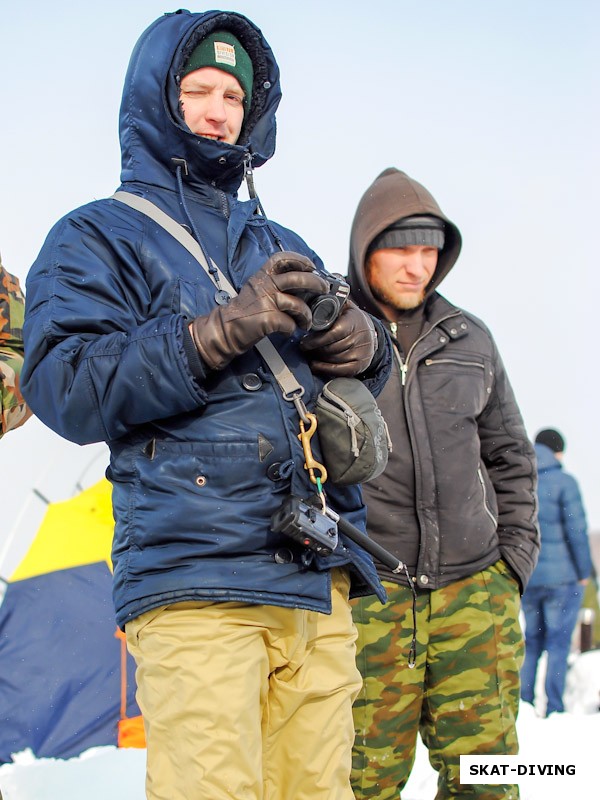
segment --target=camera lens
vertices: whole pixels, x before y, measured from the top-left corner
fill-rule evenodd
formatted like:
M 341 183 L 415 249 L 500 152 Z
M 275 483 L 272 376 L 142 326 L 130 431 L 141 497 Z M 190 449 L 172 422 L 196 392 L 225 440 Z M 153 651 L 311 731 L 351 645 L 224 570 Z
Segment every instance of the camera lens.
M 325 330 L 331 326 L 338 316 L 340 308 L 340 301 L 335 295 L 322 295 L 316 298 L 314 302 L 310 304 L 312 315 L 312 324 L 311 329 L 316 331 Z

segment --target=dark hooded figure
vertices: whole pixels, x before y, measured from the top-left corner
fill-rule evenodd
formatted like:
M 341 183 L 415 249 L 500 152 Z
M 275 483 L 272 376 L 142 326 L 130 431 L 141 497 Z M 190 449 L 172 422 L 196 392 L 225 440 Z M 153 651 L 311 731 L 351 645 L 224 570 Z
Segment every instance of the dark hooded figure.
M 391 361 L 389 338 L 381 324 L 347 300 L 328 329 L 312 330 L 311 298 L 330 291 L 322 263 L 298 235 L 266 219 L 253 189 L 252 170 L 272 157 L 275 145 L 275 112 L 280 99 L 279 72 L 272 53 L 256 25 L 238 13 L 180 11 L 159 18 L 143 33 L 132 54 L 121 105 L 122 182 L 118 196 L 90 203 L 61 219 L 51 231 L 30 273 L 23 392 L 40 419 L 64 437 L 80 444 L 102 440 L 109 444 L 115 527 L 113 550 L 115 613 L 137 663 L 138 698 L 147 729 L 147 798 L 177 800 L 235 798 L 352 799 L 349 778 L 353 732 L 351 706 L 360 686 L 349 597 L 374 593 L 385 598 L 370 556 L 343 536 L 330 556 L 272 528 L 271 519 L 289 496 L 319 501 L 323 488 L 304 467 L 307 457 L 298 435 L 326 378 L 358 376 L 376 396 L 387 378 Z M 360 487 L 325 486 L 328 509 L 364 531 L 365 514 Z M 304 393 L 301 397 L 287 395 L 255 347 L 266 338 L 282 357 Z M 246 175 L 251 199 L 240 202 L 236 191 Z M 322 457 L 315 437 L 313 456 L 319 464 Z
M 411 773 L 419 731 L 429 750 L 431 763 L 440 772 L 437 799 L 453 797 L 517 798 L 518 788 L 505 785 L 459 785 L 459 755 L 517 753 L 516 721 L 523 642 L 519 622 L 519 590 L 523 590 L 536 563 L 540 543 L 536 519 L 536 475 L 534 454 L 492 335 L 481 321 L 448 302 L 436 289 L 457 261 L 461 247 L 460 233 L 423 186 L 398 169 L 386 169 L 367 190 L 358 204 L 351 235 L 349 276 L 355 301 L 385 324 L 394 339 L 395 367 L 378 400 L 394 446 L 384 474 L 364 485 L 369 535 L 407 565 L 410 578 L 381 567 L 389 602 L 383 606 L 359 599 L 353 609 L 359 631 L 358 662 L 366 682 L 355 705 L 356 738 L 352 784 L 357 798 L 398 799 Z

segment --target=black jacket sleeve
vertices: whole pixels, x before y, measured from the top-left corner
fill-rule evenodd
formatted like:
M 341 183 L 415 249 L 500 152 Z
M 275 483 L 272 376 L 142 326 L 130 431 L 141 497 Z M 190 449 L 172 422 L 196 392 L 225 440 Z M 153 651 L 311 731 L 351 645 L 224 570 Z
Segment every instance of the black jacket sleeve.
M 516 400 L 499 353 L 494 344 L 494 382 L 489 400 L 478 421 L 482 458 L 495 490 L 498 506 L 498 534 L 502 556 L 517 576 L 523 593 L 537 561 L 540 545 L 540 539 L 537 521 L 537 473 L 534 448 L 528 438 Z

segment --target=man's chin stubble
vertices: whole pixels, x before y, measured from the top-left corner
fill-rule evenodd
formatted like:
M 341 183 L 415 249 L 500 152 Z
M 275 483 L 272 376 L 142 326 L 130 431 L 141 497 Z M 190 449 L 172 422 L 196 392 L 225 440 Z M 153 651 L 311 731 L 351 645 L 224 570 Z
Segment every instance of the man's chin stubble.
M 411 310 L 416 308 L 424 302 L 426 292 L 422 291 L 418 294 L 397 295 L 389 296 L 386 293 L 375 291 L 373 292 L 375 297 L 381 302 L 399 311 Z

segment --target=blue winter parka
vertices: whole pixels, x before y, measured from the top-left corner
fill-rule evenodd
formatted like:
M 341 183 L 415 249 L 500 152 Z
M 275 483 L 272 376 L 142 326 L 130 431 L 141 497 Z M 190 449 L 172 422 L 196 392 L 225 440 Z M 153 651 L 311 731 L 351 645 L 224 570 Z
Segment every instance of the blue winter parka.
M 314 496 L 298 436 L 300 419 L 293 403 L 286 401 L 269 370 L 254 349 L 233 361 L 224 371 L 210 372 L 200 360 L 188 331 L 188 321 L 215 308 L 215 287 L 200 266 L 172 236 L 138 211 L 111 198 L 95 201 L 68 214 L 52 228 L 28 276 L 23 393 L 38 417 L 61 436 L 80 444 L 106 440 L 112 452 L 107 476 L 112 481 L 115 528 L 113 547 L 114 599 L 119 626 L 155 606 L 187 600 L 235 601 L 293 607 L 330 613 L 330 569 L 349 564 L 352 595 L 376 593 L 382 601 L 386 598 L 369 555 L 343 537 L 331 557 L 323 558 L 270 529 L 271 517 L 290 493 L 303 497 Z M 133 52 L 125 82 L 120 115 L 122 166 L 120 189 L 147 198 L 192 232 L 237 290 L 279 247 L 307 255 L 322 270 L 322 262 L 297 234 L 270 221 L 257 211 L 257 199 L 240 201 L 236 195 L 246 169 L 264 164 L 275 150 L 275 112 L 281 98 L 278 66 L 257 26 L 238 13 L 213 11 L 200 14 L 180 11 L 159 18 L 143 33 Z M 187 128 L 180 113 L 178 75 L 197 43 L 211 31 L 232 30 L 252 58 L 254 69 L 252 101 L 236 146 L 197 136 Z M 310 411 L 324 381 L 312 373 L 297 344 L 304 331 L 290 337 L 270 337 L 305 391 L 304 401 Z M 337 487 L 325 484 L 329 505 L 364 532 L 366 515 L 359 486 Z M 391 355 L 387 353 L 364 381 L 376 396 L 388 376 Z M 313 438 L 315 457 L 320 460 L 319 446 Z
M 547 587 L 573 583 L 589 578 L 592 572 L 592 563 L 585 510 L 578 484 L 574 477 L 563 470 L 562 465 L 550 448 L 537 442 L 535 448 L 539 478 L 538 487 L 539 510 L 538 514 L 541 533 L 541 550 L 537 565 L 530 580 L 529 587 Z

